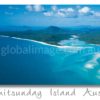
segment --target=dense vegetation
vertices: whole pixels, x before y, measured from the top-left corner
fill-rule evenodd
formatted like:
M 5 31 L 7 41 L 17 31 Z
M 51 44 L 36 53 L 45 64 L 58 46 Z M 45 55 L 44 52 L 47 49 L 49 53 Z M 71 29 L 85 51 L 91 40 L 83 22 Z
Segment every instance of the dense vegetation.
M 53 26 L 51 26 L 45 29 L 37 30 L 31 30 L 31 29 L 23 31 L 2 31 L 1 30 L 0 35 L 6 35 L 12 37 L 18 37 L 23 38 L 36 40 L 46 42 L 52 44 L 56 44 L 57 46 L 59 41 L 68 39 L 72 36 L 70 35 L 75 35 L 79 36 L 79 39 L 86 42 L 94 44 L 100 44 L 100 28 L 98 27 L 87 27 L 89 26 L 85 27 L 87 26 L 83 27 L 80 27 L 76 28 L 78 27 L 65 28 L 61 28 Z

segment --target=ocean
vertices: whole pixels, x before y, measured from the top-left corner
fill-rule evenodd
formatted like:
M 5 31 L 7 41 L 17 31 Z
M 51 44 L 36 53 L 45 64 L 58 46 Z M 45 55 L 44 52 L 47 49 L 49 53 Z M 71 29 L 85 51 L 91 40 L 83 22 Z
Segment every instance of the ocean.
M 60 44 L 62 43 L 62 46 L 58 46 L 52 45 L 46 43 L 40 42 L 33 40 L 23 39 L 12 37 L 4 36 L 0 36 L 0 85 L 100 85 L 100 46 L 98 45 L 85 43 L 85 42 L 77 40 L 76 41 L 74 40 L 61 41 Z

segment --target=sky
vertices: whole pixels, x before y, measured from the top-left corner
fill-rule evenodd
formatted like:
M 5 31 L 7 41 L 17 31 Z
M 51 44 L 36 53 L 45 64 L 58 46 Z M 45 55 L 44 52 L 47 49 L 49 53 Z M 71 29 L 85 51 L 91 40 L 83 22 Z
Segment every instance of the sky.
M 100 26 L 100 6 L 98 5 L 0 5 L 0 26 L 34 26 L 59 26 L 63 27 L 72 26 L 89 25 L 94 26 Z

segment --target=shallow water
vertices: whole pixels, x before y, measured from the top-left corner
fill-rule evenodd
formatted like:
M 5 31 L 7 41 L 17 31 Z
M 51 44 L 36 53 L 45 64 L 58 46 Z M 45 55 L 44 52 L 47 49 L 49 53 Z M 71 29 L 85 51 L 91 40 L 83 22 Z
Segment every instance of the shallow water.
M 7 84 L 22 85 L 20 84 L 27 85 L 95 85 L 100 84 L 100 46 L 95 45 L 91 44 L 88 44 L 78 40 L 74 43 L 76 44 L 71 45 L 71 41 L 67 41 L 68 43 L 67 45 L 65 42 L 65 46 L 60 47 L 58 46 L 54 46 L 35 41 L 25 40 L 14 38 L 6 37 L 2 36 L 1 38 L 0 36 L 0 84 Z

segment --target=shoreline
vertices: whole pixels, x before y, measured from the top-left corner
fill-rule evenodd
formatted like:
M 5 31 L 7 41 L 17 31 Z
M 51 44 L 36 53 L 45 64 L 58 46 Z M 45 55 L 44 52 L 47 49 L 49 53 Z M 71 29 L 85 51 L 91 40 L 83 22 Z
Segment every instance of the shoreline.
M 17 37 L 13 37 L 4 35 L 0 35 L 0 37 L 4 37 L 9 38 L 21 40 L 23 41 L 24 40 L 32 42 L 39 43 L 41 44 L 50 46 L 62 49 L 65 48 L 74 49 L 72 48 L 76 49 L 74 48 L 78 49 L 76 48 L 81 49 L 83 48 L 83 46 L 59 46 L 51 44 L 48 43 L 35 40 L 22 38 Z M 84 48 L 85 48 L 86 47 L 84 47 Z
M 59 48 L 75 48 L 77 46 L 61 46 L 53 45 L 48 43 L 35 40 L 22 38 L 16 37 L 12 37 L 4 35 L 0 35 L 0 37 L 12 38 L 13 39 L 25 40 L 38 43 L 45 45 L 46 45 Z M 80 48 L 82 47 L 78 47 L 76 48 Z

